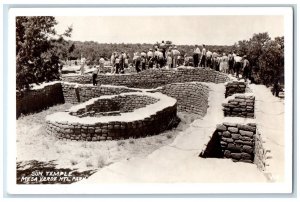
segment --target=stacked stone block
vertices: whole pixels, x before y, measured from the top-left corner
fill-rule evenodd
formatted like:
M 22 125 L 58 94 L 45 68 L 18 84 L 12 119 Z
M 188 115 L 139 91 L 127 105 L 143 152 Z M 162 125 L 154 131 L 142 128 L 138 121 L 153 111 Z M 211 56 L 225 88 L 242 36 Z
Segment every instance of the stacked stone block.
M 228 82 L 226 85 L 225 97 L 227 98 L 228 97 L 234 94 L 239 93 L 245 93 L 246 85 L 246 83 L 241 81 L 242 82 L 236 81 L 231 81 L 233 82 Z
M 223 154 L 225 158 L 230 158 L 234 160 L 235 161 L 239 161 L 253 163 L 254 158 L 255 142 L 256 124 L 252 123 L 247 124 L 225 123 L 217 125 L 217 132 L 219 136 L 220 140 L 220 143 Z
M 255 97 L 253 96 L 240 95 L 236 95 L 233 99 L 229 99 L 228 102 L 229 103 L 224 103 L 222 104 L 224 113 L 224 116 L 233 117 L 239 117 L 250 118 L 254 118 L 254 111 Z

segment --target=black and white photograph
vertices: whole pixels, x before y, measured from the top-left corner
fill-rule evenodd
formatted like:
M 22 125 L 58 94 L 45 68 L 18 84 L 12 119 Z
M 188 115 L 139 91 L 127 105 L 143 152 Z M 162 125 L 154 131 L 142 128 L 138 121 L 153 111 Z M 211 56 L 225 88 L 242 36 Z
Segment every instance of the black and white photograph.
M 292 79 L 292 11 L 285 8 L 224 8 L 220 10 L 213 8 L 201 8 L 200 12 L 195 8 L 165 8 L 153 13 L 153 9 L 114 8 L 112 13 L 108 8 L 96 12 L 92 9 L 72 10 L 49 12 L 17 10 L 10 15 L 12 52 L 15 80 L 11 94 L 15 93 L 15 114 L 15 134 L 10 134 L 9 142 L 14 151 L 10 161 L 15 161 L 9 172 L 15 176 L 13 183 L 17 190 L 24 185 L 29 193 L 39 187 L 50 185 L 57 187 L 54 193 L 61 193 L 59 187 L 82 187 L 76 193 L 91 193 L 82 191 L 86 186 L 102 186 L 98 193 L 127 193 L 125 189 L 108 191 L 102 187 L 117 185 L 121 187 L 134 185 L 153 186 L 156 194 L 159 185 L 169 186 L 186 184 L 190 187 L 205 187 L 198 193 L 213 193 L 212 187 L 218 187 L 215 193 L 285 192 L 291 191 L 292 155 L 291 109 L 292 91 L 291 87 Z

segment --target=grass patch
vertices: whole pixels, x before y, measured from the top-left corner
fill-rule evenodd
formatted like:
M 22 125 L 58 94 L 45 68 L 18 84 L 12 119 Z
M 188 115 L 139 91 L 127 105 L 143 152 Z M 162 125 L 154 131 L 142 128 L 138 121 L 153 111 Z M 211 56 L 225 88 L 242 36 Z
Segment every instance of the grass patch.
M 188 127 L 188 122 L 190 122 L 188 113 L 182 119 L 182 113 L 179 113 L 179 116 L 182 120 L 177 127 L 173 129 L 160 134 L 136 139 L 132 137 L 126 140 L 110 141 L 88 142 L 65 140 L 60 140 L 53 136 L 47 134 L 45 130 L 45 119 L 46 115 L 51 114 L 55 112 L 68 110 L 72 105 L 70 104 L 64 104 L 51 107 L 46 110 L 33 114 L 22 116 L 17 120 L 17 161 L 23 161 L 34 157 L 38 161 L 46 161 L 44 162 L 54 161 L 58 167 L 77 169 L 81 171 L 94 169 L 96 170 L 108 165 L 108 161 L 111 164 L 119 161 L 136 157 L 144 157 L 163 146 L 172 142 L 177 135 Z

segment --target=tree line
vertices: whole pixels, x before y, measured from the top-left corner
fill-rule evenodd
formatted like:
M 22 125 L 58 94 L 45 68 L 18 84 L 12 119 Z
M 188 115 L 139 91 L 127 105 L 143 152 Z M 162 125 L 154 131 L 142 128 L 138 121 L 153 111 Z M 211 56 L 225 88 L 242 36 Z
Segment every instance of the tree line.
M 16 49 L 17 59 L 16 63 L 17 71 L 17 89 L 29 88 L 30 84 L 35 83 L 37 84 L 46 81 L 56 80 L 60 77 L 59 71 L 66 60 L 75 60 L 84 57 L 88 60 L 88 65 L 96 65 L 101 57 L 108 59 L 114 51 L 120 52 L 123 51 L 128 53 L 132 57 L 134 52 L 147 51 L 155 46 L 158 42 L 152 44 L 146 43 L 134 43 L 136 44 L 124 43 L 119 44 L 113 43 L 100 43 L 93 41 L 84 41 L 86 42 L 68 40 L 72 32 L 72 27 L 68 27 L 64 33 L 58 34 L 54 27 L 57 23 L 54 17 L 50 16 L 28 17 L 23 16 L 16 18 Z M 255 75 L 257 83 L 261 83 L 268 86 L 279 80 L 283 81 L 284 71 L 284 36 L 271 39 L 268 33 L 259 33 L 253 35 L 251 39 L 239 41 L 233 45 L 213 45 L 205 44 L 207 49 L 218 54 L 235 52 L 242 56 L 246 54 Z M 177 45 L 177 48 L 180 52 L 182 56 L 186 55 L 191 55 L 194 45 Z M 172 41 L 164 41 L 168 44 L 172 44 Z

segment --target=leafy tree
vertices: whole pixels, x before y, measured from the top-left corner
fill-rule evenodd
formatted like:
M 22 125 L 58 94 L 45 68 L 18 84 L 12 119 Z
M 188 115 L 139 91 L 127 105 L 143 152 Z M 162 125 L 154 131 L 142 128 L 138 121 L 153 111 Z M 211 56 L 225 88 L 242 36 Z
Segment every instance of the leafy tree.
M 276 40 L 271 40 L 266 42 L 263 47 L 261 51 L 262 52 L 259 58 L 258 63 L 260 68 L 261 82 L 266 85 L 268 86 L 274 84 L 272 83 L 277 82 L 280 80 L 284 81 L 283 80 L 284 74 L 284 38 L 282 37 L 278 37 L 274 39 Z
M 29 88 L 29 84 L 33 83 L 37 83 L 59 79 L 59 68 L 61 64 L 60 59 L 66 58 L 66 50 L 64 50 L 63 46 L 66 42 L 62 37 L 69 37 L 72 31 L 72 27 L 70 27 L 61 35 L 57 34 L 54 27 L 57 23 L 54 17 L 50 16 L 39 16 L 29 17 L 21 16 L 16 18 L 16 59 L 17 75 L 16 77 L 18 89 Z
M 242 55 L 247 55 L 250 65 L 255 73 L 256 82 L 264 84 L 268 86 L 279 80 L 283 80 L 284 72 L 284 37 L 277 37 L 272 41 L 267 32 L 263 33 L 254 34 L 253 37 L 248 40 L 239 41 L 238 43 L 233 46 L 237 47 L 239 54 Z
M 261 55 L 263 51 L 263 47 L 264 47 L 266 43 L 268 43 L 271 39 L 266 31 L 265 33 L 261 33 L 255 34 L 253 36 L 249 41 L 249 49 L 248 54 L 246 54 L 248 57 L 249 62 L 253 65 L 251 66 L 259 67 L 259 58 Z

